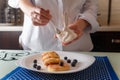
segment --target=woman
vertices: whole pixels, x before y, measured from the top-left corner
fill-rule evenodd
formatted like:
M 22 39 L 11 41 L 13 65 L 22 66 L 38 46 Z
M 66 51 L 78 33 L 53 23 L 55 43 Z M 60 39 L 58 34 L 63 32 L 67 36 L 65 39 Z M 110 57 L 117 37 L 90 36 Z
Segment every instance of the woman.
M 35 51 L 46 50 L 59 50 L 84 51 L 88 51 L 92 50 L 93 46 L 90 36 L 90 32 L 91 33 L 95 32 L 98 28 L 98 23 L 96 19 L 97 15 L 97 0 L 9 0 L 9 2 L 8 2 L 11 7 L 17 8 L 21 8 L 21 10 L 25 13 L 24 20 L 23 31 L 19 39 L 20 44 L 22 45 L 24 49 L 35 50 Z M 53 36 L 55 33 L 53 26 L 54 26 L 60 29 L 61 31 L 63 28 L 64 23 L 63 18 L 63 16 L 62 16 L 64 12 L 66 12 L 68 16 L 68 27 L 72 30 L 78 35 L 77 40 L 74 40 L 69 43 L 70 44 L 66 43 L 68 45 L 63 46 L 61 42 L 57 39 L 53 38 Z

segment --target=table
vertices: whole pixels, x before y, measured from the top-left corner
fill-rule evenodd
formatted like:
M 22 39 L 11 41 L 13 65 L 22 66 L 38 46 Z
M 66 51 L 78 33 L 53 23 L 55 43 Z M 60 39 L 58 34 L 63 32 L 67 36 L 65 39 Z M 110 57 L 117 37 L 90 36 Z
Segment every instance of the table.
M 17 67 L 16 63 L 17 59 L 21 58 L 23 56 L 30 55 L 28 54 L 38 53 L 36 52 L 29 51 L 17 50 L 0 50 L 0 78 L 4 77 L 4 76 L 13 70 Z M 78 53 L 87 54 L 95 56 L 107 56 L 109 58 L 111 65 L 112 63 L 113 68 L 117 75 L 120 80 L 120 61 L 119 63 L 120 59 L 120 53 L 112 52 L 75 52 Z

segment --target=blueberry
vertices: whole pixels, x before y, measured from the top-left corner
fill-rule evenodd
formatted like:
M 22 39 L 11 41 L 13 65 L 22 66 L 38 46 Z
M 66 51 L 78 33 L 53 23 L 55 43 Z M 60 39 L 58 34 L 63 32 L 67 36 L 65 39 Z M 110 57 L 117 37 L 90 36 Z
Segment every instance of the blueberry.
M 77 63 L 78 62 L 77 59 L 74 59 L 73 62 Z
M 72 62 L 71 65 L 73 67 L 77 66 L 76 65 L 76 62 Z
M 64 59 L 67 60 L 67 57 L 65 55 Z
M 36 68 L 37 68 L 37 64 L 33 64 L 33 67 Z
M 71 63 L 71 60 L 69 59 L 68 58 L 67 63 Z
M 41 68 L 40 64 L 38 67 L 37 65 L 37 70 L 40 70 Z
M 33 62 L 33 63 L 37 63 L 37 62 L 36 58 Z

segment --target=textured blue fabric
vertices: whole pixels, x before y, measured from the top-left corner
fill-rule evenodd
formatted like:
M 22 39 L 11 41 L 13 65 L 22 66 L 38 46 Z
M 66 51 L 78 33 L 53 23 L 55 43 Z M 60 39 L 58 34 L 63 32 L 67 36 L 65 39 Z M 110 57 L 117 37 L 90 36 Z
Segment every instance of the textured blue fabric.
M 1 79 L 2 80 L 119 80 L 110 63 L 107 57 L 95 57 L 96 59 L 96 61 L 88 68 L 82 71 L 74 73 L 66 74 L 49 74 L 36 72 L 29 70 L 19 67 L 18 67 L 10 73 L 6 75 L 6 76 Z

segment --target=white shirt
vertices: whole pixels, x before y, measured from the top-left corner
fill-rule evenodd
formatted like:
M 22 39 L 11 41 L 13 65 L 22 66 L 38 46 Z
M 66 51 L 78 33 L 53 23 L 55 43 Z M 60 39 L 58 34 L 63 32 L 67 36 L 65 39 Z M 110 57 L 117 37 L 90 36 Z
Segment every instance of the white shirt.
M 96 22 L 97 12 L 97 0 L 46 0 L 30 0 L 33 4 L 34 5 L 39 6 L 45 9 L 49 9 L 51 13 L 52 17 L 52 21 L 51 21 L 44 27 L 34 26 L 32 23 L 31 18 L 26 15 L 25 14 L 24 21 L 23 30 L 21 35 L 19 39 L 20 43 L 23 45 L 24 49 L 30 49 L 35 51 L 46 50 L 60 50 L 83 51 L 90 51 L 93 47 L 92 41 L 91 40 L 90 33 L 95 32 L 98 28 L 99 26 L 97 20 Z M 68 23 L 72 23 L 73 22 L 78 18 L 79 18 L 83 19 L 87 21 L 92 25 L 89 27 L 87 27 L 82 36 L 82 37 L 67 46 L 64 46 L 64 48 L 59 40 L 54 38 L 55 30 L 54 32 L 53 26 L 58 27 L 60 29 L 64 28 L 63 27 L 63 20 L 62 16 L 64 11 L 67 12 L 69 19 L 68 18 Z M 19 0 L 9 0 L 9 5 L 15 8 L 19 8 Z M 54 22 L 54 23 L 52 22 L 53 20 Z

